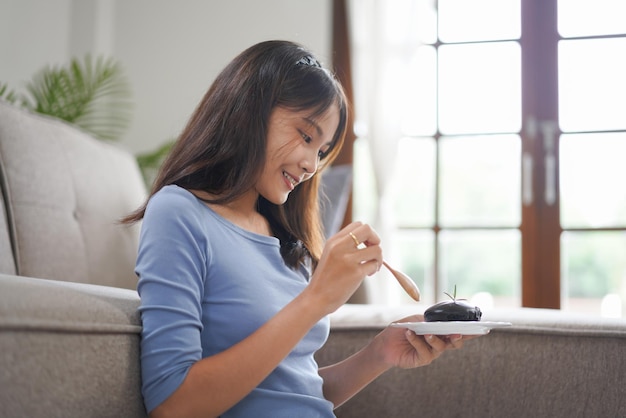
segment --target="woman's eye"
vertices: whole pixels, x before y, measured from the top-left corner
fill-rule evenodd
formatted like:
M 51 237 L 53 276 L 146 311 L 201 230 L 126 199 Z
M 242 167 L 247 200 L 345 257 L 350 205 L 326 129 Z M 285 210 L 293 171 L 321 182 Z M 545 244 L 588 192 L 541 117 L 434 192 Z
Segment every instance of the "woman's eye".
M 328 156 L 330 152 L 330 148 L 328 148 L 324 147 L 324 148 L 319 150 L 318 153 L 318 157 L 319 159 L 323 159 L 327 157 Z
M 303 132 L 300 132 L 300 134 L 303 139 L 307 144 L 311 143 L 312 139 L 312 138 Z

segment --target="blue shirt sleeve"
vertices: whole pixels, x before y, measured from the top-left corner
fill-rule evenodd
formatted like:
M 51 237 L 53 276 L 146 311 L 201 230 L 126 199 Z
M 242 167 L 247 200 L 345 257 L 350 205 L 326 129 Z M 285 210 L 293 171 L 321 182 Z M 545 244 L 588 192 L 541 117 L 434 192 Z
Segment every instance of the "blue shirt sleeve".
M 142 391 L 147 411 L 151 411 L 171 395 L 183 382 L 191 366 L 201 358 L 202 307 L 201 303 L 208 253 L 198 215 L 184 197 L 178 194 L 157 193 L 148 204 L 143 221 L 136 271 L 139 277 L 138 290 L 141 300 L 140 312 L 143 326 L 141 344 Z

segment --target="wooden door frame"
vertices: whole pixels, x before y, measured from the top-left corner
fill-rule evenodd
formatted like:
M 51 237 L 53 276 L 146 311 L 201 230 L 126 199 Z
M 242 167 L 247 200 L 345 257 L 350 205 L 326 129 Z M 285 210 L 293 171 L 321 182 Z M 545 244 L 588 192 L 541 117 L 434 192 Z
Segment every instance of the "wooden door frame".
M 523 129 L 521 134 L 522 140 L 523 169 L 531 170 L 522 174 L 523 181 L 531 181 L 530 185 L 525 183 L 522 189 L 522 221 L 521 225 L 522 247 L 522 306 L 542 308 L 560 308 L 561 297 L 560 284 L 561 280 L 560 241 L 561 234 L 560 219 L 558 154 L 559 150 L 558 107 L 558 61 L 557 0 L 522 0 L 522 34 L 520 43 L 522 54 L 522 111 Z M 546 149 L 546 131 L 552 129 L 553 141 L 551 150 Z M 553 202 L 549 202 L 546 196 L 546 183 L 552 181 Z M 553 160 L 548 164 L 548 151 L 552 154 Z

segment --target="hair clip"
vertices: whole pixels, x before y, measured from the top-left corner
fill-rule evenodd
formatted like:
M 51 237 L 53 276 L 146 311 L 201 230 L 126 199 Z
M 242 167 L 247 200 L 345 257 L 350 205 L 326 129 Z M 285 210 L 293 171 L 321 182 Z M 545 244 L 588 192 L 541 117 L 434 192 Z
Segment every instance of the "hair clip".
M 321 64 L 314 58 L 311 56 L 305 56 L 296 62 L 296 65 L 304 65 L 317 67 L 322 68 Z

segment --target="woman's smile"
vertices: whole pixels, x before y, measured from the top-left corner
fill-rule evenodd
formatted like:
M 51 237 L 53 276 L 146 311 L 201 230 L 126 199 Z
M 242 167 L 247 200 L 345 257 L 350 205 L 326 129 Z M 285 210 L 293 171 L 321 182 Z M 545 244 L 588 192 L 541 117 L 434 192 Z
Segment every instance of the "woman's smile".
M 289 186 L 290 190 L 293 190 L 300 182 L 300 180 L 291 175 L 287 172 L 283 170 L 283 176 L 286 180 L 287 185 Z

